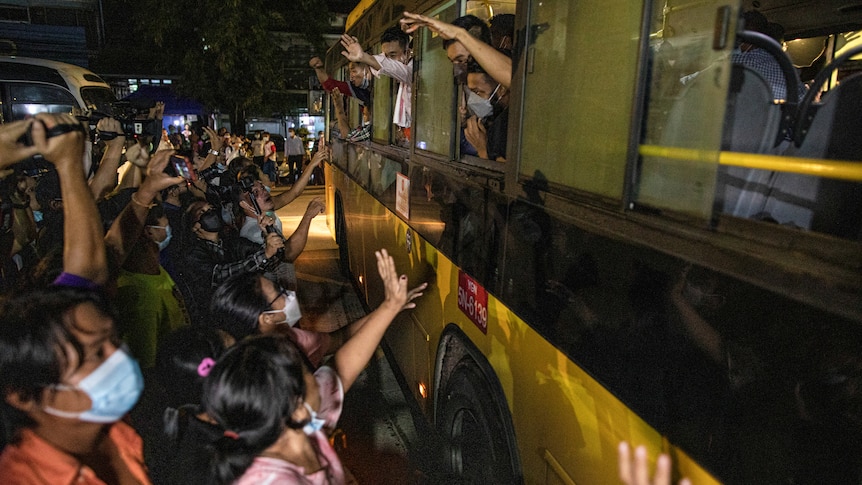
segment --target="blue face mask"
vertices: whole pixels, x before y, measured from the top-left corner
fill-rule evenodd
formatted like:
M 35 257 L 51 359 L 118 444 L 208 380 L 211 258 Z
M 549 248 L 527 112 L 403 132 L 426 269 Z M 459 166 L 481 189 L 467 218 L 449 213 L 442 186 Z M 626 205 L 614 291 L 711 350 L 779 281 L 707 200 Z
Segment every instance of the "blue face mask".
M 42 211 L 33 211 L 34 221 L 37 223 L 41 222 L 43 219 L 43 215 Z
M 307 435 L 311 435 L 318 431 L 322 429 L 326 420 L 318 418 L 317 414 L 311 407 L 308 403 L 304 403 L 304 405 L 308 411 L 310 415 L 310 421 L 303 428 L 303 432 Z
M 91 373 L 74 386 L 58 384 L 51 387 L 58 390 L 76 390 L 85 393 L 92 402 L 91 409 L 81 412 L 68 412 L 49 407 L 43 408 L 46 413 L 65 418 L 76 419 L 87 422 L 98 423 L 110 423 L 118 421 L 129 412 L 138 400 L 143 389 L 143 377 L 138 363 L 124 350 L 118 349 L 113 354 Z
M 170 225 L 160 226 L 151 225 L 147 227 L 164 229 L 166 233 L 166 237 L 161 241 L 157 242 L 159 250 L 160 251 L 164 250 L 169 244 L 171 240 L 172 236 L 172 230 Z

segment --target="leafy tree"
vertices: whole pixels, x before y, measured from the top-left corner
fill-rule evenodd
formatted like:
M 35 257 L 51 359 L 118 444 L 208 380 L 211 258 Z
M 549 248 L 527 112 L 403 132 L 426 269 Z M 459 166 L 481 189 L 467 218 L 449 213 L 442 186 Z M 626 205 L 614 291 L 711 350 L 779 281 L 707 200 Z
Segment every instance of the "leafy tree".
M 329 13 L 324 3 L 311 0 L 278 1 L 274 0 L 144 0 L 138 4 L 136 15 L 138 25 L 142 27 L 139 35 L 151 40 L 157 49 L 156 70 L 177 73 L 181 77 L 176 86 L 179 93 L 197 99 L 211 109 L 229 113 L 232 126 L 236 132 L 244 129 L 246 113 L 270 113 L 281 110 L 279 106 L 273 106 L 274 93 L 285 92 L 284 75 L 285 57 L 277 42 L 277 31 L 292 30 L 313 41 L 319 41 L 321 34 L 328 24 Z

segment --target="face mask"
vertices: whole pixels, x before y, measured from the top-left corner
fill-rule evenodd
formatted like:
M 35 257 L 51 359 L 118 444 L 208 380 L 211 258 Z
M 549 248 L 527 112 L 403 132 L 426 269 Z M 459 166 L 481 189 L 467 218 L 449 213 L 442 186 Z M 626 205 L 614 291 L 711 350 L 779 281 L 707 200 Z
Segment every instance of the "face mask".
M 285 300 L 285 305 L 283 309 L 279 310 L 271 310 L 263 312 L 265 314 L 283 314 L 284 319 L 274 323 L 281 324 L 287 323 L 289 326 L 293 326 L 301 319 L 302 315 L 295 292 L 287 290 L 285 290 L 282 294 Z
M 467 104 L 469 110 L 480 119 L 487 118 L 493 114 L 493 106 L 490 99 L 485 99 L 469 90 Z
M 205 231 L 215 233 L 220 232 L 223 227 L 223 222 L 216 211 L 213 209 L 211 209 L 201 215 L 199 221 L 201 228 Z
M 75 386 L 59 384 L 52 386 L 58 390 L 78 390 L 85 393 L 93 403 L 89 410 L 81 412 L 68 412 L 49 407 L 43 408 L 46 413 L 65 418 L 78 419 L 82 421 L 96 423 L 109 423 L 118 421 L 129 412 L 138 400 L 143 389 L 143 377 L 138 363 L 123 350 L 118 349 L 98 367 Z
M 303 403 L 305 407 L 308 411 L 310 415 L 310 421 L 303 428 L 303 432 L 307 435 L 311 435 L 318 431 L 322 429 L 326 420 L 318 418 L 317 414 L 311 407 L 308 403 Z
M 157 243 L 160 251 L 164 250 L 168 245 L 172 237 L 172 231 L 170 225 L 162 226 L 151 225 L 146 227 L 164 229 L 166 233 L 166 237 L 162 241 L 158 241 Z
M 370 85 L 370 79 L 365 74 L 359 87 L 359 88 L 364 89 L 368 89 Z
M 42 211 L 33 211 L 34 221 L 37 223 L 41 222 L 43 219 L 43 215 Z

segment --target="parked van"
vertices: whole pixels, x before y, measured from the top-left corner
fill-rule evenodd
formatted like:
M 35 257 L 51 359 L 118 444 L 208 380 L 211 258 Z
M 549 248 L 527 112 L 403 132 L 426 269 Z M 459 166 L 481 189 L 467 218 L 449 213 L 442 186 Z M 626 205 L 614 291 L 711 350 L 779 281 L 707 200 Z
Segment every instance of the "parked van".
M 82 67 L 55 61 L 22 57 L 0 56 L 0 123 L 24 119 L 39 112 L 64 113 L 89 109 L 103 113 L 111 113 L 110 105 L 115 101 L 115 97 L 109 85 L 97 75 Z

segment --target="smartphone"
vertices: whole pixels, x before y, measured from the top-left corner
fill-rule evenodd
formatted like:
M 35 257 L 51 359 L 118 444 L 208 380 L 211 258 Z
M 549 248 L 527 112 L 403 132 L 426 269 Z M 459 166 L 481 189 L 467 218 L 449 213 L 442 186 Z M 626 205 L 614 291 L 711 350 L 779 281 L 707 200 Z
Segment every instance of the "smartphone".
M 169 163 L 165 170 L 169 175 L 182 177 L 188 181 L 197 181 L 197 174 L 192 163 L 187 156 L 172 155 L 170 158 Z

